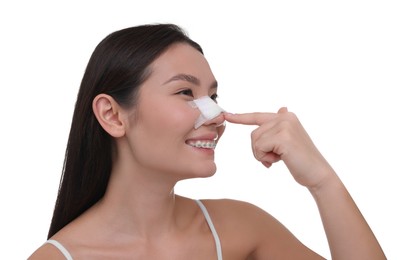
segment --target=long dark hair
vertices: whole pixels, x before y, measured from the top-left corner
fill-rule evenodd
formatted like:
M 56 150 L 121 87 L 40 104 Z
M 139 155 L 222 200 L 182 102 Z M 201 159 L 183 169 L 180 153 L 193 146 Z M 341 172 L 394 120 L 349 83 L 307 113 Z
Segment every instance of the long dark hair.
M 49 238 L 101 199 L 105 193 L 112 169 L 112 137 L 104 131 L 96 119 L 92 110 L 92 101 L 98 94 L 103 93 L 110 95 L 122 106 L 128 108 L 132 107 L 136 104 L 137 94 L 140 86 L 150 74 L 149 65 L 172 44 L 182 42 L 190 45 L 202 53 L 202 49 L 196 42 L 192 41 L 180 27 L 172 24 L 150 24 L 123 29 L 112 33 L 102 40 L 95 49 L 90 59 L 82 80 L 77 98 L 68 141 L 60 184 L 52 220 L 48 235 Z

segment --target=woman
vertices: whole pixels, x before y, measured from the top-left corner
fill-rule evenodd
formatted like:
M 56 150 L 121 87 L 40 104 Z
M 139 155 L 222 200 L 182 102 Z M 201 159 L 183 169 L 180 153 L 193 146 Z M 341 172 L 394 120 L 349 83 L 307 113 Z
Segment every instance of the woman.
M 215 172 L 214 149 L 225 128 L 224 122 L 259 126 L 251 135 L 254 157 L 268 167 L 282 159 L 298 183 L 308 188 L 317 203 L 328 239 L 332 257 L 336 259 L 385 259 L 381 247 L 347 191 L 336 174 L 314 145 L 295 115 L 283 107 L 276 113 L 231 114 L 218 112 L 197 125 L 198 117 L 207 115 L 203 106 L 208 105 L 216 110 L 217 83 L 199 45 L 187 37 L 179 27 L 169 24 L 157 24 L 128 28 L 112 33 L 97 46 L 89 62 L 79 90 L 66 153 L 62 179 L 47 242 L 32 254 L 31 259 L 149 259 L 232 259 L 324 259 L 303 244 L 281 224 L 266 212 L 248 203 L 230 200 L 209 200 L 197 201 L 174 194 L 174 185 L 183 179 L 213 176 Z M 199 105 L 196 101 L 205 96 L 205 105 Z

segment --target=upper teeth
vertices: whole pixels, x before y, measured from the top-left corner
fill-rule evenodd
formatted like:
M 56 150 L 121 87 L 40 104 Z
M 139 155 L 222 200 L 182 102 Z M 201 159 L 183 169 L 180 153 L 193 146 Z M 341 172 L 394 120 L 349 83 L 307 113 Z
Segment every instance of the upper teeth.
M 188 141 L 187 144 L 195 147 L 202 148 L 209 148 L 214 149 L 216 146 L 216 141 L 213 140 L 209 141 L 211 140 L 206 141 L 200 140 L 198 141 Z

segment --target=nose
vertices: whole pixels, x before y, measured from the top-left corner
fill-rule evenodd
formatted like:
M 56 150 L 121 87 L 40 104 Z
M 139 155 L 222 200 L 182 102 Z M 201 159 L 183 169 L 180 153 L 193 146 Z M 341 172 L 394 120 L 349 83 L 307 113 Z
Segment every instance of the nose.
M 225 117 L 223 112 L 219 114 L 219 115 L 212 119 L 207 121 L 202 125 L 207 126 L 208 126 L 212 128 L 215 128 L 215 131 L 217 131 L 217 140 L 219 140 L 223 134 L 225 130 L 226 126 L 225 121 L 226 123 Z
M 204 125 L 215 125 L 217 127 L 223 126 L 225 122 L 225 118 L 223 113 L 220 113 L 219 115 L 212 119 L 205 122 Z
M 208 96 L 204 96 L 202 97 L 189 102 L 190 105 L 194 108 L 198 108 L 200 112 L 199 118 L 196 121 L 194 126 L 195 130 L 203 124 L 214 124 L 218 125 L 224 123 L 225 119 L 222 113 L 222 116 L 221 114 L 224 110 L 220 107 L 218 106 L 216 102 Z

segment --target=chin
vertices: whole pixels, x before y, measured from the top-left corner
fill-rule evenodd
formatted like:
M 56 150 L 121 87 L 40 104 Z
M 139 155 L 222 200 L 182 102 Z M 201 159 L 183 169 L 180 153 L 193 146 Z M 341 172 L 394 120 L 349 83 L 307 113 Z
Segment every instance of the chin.
M 200 165 L 200 166 L 190 170 L 189 173 L 189 174 L 184 173 L 185 178 L 183 179 L 203 178 L 205 178 L 212 177 L 216 172 L 217 168 L 214 162 L 206 164 L 204 164 Z
M 216 172 L 217 168 L 215 163 L 213 161 L 212 163 L 204 166 L 204 164 L 202 168 L 200 167 L 199 171 L 195 170 L 196 174 L 195 174 L 197 178 L 203 178 L 212 177 Z

